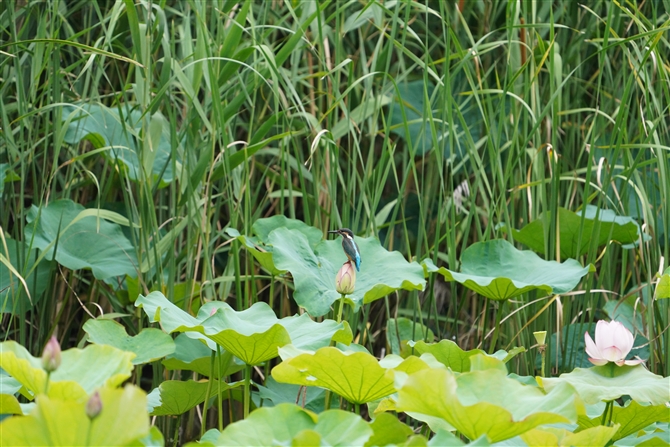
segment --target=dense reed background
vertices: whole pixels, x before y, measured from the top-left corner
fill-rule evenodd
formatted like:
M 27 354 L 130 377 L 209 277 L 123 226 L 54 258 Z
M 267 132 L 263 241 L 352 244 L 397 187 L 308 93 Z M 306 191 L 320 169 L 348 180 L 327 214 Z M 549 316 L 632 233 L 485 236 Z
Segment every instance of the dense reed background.
M 136 278 L 99 281 L 88 271 L 52 266 L 47 288 L 33 307 L 2 315 L 2 339 L 15 339 L 37 354 L 53 332 L 66 348 L 82 343 L 82 325 L 92 314 L 117 313 L 131 336 L 149 323 L 132 304 L 138 292 L 158 291 L 191 310 L 210 300 L 225 300 L 239 311 L 260 300 L 272 303 L 280 317 L 296 313 L 290 277 L 270 277 L 225 230 L 232 227 L 247 235 L 258 218 L 282 214 L 324 230 L 347 226 L 360 236 L 377 235 L 384 246 L 414 260 L 428 259 L 457 271 L 462 251 L 475 242 L 512 237 L 502 224 L 517 228 L 542 218 L 545 224 L 545 259 L 562 260 L 556 218 L 560 206 L 576 212 L 589 204 L 637 219 L 647 239 L 632 248 L 592 241 L 578 261 L 596 266 L 573 293 L 558 298 L 533 293 L 508 302 L 494 303 L 431 274 L 426 292 L 400 293 L 368 305 L 349 320 L 359 341 L 379 356 L 386 347 L 386 320 L 401 315 L 430 326 L 438 338 L 454 339 L 463 348 L 490 348 L 495 320 L 502 321 L 496 347 L 524 346 L 529 350 L 509 363 L 513 372 L 534 375 L 538 363 L 533 330 L 570 335 L 562 346 L 549 345 L 553 374 L 572 369 L 575 360 L 569 349 L 583 339 L 583 325 L 612 315 L 612 302 L 640 324 L 650 370 L 667 377 L 670 360 L 667 300 L 653 301 L 655 276 L 669 265 L 670 52 L 668 2 L 564 1 L 262 1 L 104 2 L 48 0 L 0 3 L 0 181 L 0 222 L 3 238 L 25 241 L 28 213 L 64 197 L 86 206 L 112 210 L 126 217 L 138 264 Z M 137 159 L 152 161 L 152 122 L 162 122 L 171 142 L 160 176 L 141 168 L 133 174 L 114 158 L 114 149 L 87 141 L 72 144 L 66 135 L 74 108 L 97 103 L 138 119 Z M 147 391 L 159 383 L 164 373 L 159 362 L 143 371 Z M 578 228 L 581 239 L 592 237 Z

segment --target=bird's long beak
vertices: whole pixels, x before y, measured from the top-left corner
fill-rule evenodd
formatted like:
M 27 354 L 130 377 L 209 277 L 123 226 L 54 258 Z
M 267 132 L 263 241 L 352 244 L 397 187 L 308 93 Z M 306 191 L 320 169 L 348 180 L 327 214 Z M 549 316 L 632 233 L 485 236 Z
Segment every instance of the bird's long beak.
M 335 234 L 339 234 L 339 230 L 336 230 L 332 231 L 328 231 L 328 233 Z

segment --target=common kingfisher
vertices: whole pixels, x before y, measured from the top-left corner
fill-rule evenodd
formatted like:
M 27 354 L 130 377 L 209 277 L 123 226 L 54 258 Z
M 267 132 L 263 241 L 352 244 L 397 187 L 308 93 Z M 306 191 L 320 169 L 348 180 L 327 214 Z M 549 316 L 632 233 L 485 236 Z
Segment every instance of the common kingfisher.
M 341 235 L 343 237 L 342 244 L 343 249 L 350 262 L 352 262 L 355 266 L 357 271 L 360 271 L 360 266 L 361 260 L 359 248 L 354 240 L 354 234 L 351 230 L 346 228 L 342 228 L 334 231 L 328 231 L 328 233 L 337 234 Z

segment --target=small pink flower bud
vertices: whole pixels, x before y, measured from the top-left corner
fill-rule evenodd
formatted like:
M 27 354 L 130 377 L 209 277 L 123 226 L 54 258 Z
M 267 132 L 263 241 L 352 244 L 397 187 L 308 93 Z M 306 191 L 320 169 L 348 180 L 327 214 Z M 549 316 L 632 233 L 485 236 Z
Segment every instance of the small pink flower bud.
M 345 262 L 338 272 L 336 279 L 336 291 L 341 294 L 344 295 L 350 294 L 354 292 L 356 279 L 356 271 L 354 267 L 351 262 Z
M 42 363 L 43 369 L 49 373 L 53 372 L 60 366 L 61 362 L 61 349 L 59 344 L 55 336 L 52 336 L 50 340 L 47 343 L 43 351 L 42 358 Z
M 90 397 L 86 405 L 86 413 L 88 417 L 92 420 L 98 416 L 102 409 L 102 403 L 99 392 L 96 390 Z

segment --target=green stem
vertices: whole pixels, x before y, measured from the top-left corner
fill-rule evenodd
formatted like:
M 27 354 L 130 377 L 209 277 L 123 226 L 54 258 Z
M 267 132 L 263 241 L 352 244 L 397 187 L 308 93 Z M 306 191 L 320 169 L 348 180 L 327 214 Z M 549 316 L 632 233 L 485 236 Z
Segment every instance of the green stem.
M 51 371 L 47 372 L 47 376 L 45 384 L 44 393 L 46 395 L 48 395 L 48 392 L 50 379 Z
M 246 365 L 245 368 L 244 391 L 244 419 L 248 419 L 247 418 L 249 414 L 250 404 L 250 394 L 251 372 L 251 365 Z
M 175 421 L 175 428 L 173 436 L 173 447 L 177 447 L 178 445 L 179 433 L 180 423 L 179 425 L 180 418 L 177 418 Z
M 543 347 L 541 351 L 541 377 L 546 377 L 545 374 L 546 351 L 546 346 L 543 345 Z
M 324 403 L 324 411 L 330 409 L 331 401 L 332 394 L 330 390 L 326 390 L 325 392 Z
M 359 403 L 355 403 L 355 413 L 360 416 L 360 405 Z
M 496 310 L 496 316 L 495 327 L 490 347 L 489 354 L 494 354 L 500 330 L 500 324 L 502 313 L 502 309 L 504 301 L 499 303 Z
M 213 375 L 210 376 L 210 383 L 213 377 L 218 377 L 217 383 L 218 385 L 218 427 L 219 431 L 223 431 L 223 417 L 221 379 L 221 372 L 223 369 L 221 351 L 221 347 L 217 344 L 217 358 L 218 372 L 215 376 Z
M 212 382 L 211 376 L 208 384 L 204 403 L 200 436 L 202 437 L 205 434 L 206 426 L 209 398 L 211 392 Z M 210 376 L 213 374 L 211 374 L 214 370 L 216 352 L 212 351 L 210 362 Z
M 612 411 L 613 401 L 607 401 L 605 410 L 603 413 L 601 420 L 601 425 L 605 426 L 609 426 L 611 422 Z
M 340 299 L 339 302 L 339 307 L 336 321 L 337 321 L 338 325 L 341 322 L 342 318 L 343 309 L 345 302 L 345 300 L 344 302 L 346 296 L 343 294 Z

